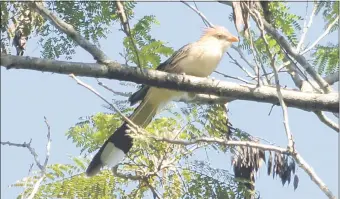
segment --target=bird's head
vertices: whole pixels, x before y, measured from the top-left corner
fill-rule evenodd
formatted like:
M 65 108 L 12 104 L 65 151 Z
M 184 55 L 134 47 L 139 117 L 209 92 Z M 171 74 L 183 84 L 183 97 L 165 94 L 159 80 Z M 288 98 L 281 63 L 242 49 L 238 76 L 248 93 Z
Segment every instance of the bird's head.
M 221 26 L 214 26 L 216 27 L 212 27 L 206 28 L 200 40 L 203 41 L 209 41 L 213 42 L 217 44 L 221 47 L 223 51 L 225 51 L 231 46 L 233 42 L 237 42 L 239 41 L 238 37 L 237 37 L 233 35 L 225 28 Z

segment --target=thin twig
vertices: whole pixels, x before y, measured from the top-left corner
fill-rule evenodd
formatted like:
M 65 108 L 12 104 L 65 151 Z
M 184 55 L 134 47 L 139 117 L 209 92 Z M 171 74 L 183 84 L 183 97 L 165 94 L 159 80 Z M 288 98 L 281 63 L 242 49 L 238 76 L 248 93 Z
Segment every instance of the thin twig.
M 27 199 L 33 199 L 37 192 L 38 192 L 41 182 L 45 179 L 46 175 L 46 169 L 49 157 L 50 156 L 51 136 L 50 126 L 47 121 L 46 117 L 44 117 L 44 120 L 48 130 L 47 135 L 47 144 L 46 148 L 47 148 L 45 161 L 43 166 L 38 159 L 38 156 L 33 148 L 29 145 L 31 145 L 32 138 L 28 144 L 25 142 L 22 144 L 13 143 L 9 142 L 1 142 L 2 145 L 7 145 L 11 146 L 22 147 L 26 148 L 30 151 L 34 158 L 36 164 L 40 170 L 40 174 L 41 173 L 39 178 L 36 182 L 33 187 L 33 189 L 29 196 L 28 195 Z
M 27 197 L 25 195 L 25 191 L 27 187 L 27 183 L 29 179 L 29 177 L 31 173 L 32 169 L 34 165 L 34 163 L 32 163 L 29 168 L 28 174 L 26 178 L 25 177 L 24 189 L 22 194 L 21 199 L 26 199 Z
M 221 75 L 227 78 L 234 79 L 242 82 L 248 84 L 252 84 L 252 83 L 239 77 L 230 76 L 215 70 L 214 73 L 220 74 Z
M 78 84 L 84 87 L 89 90 L 100 98 L 104 101 L 113 109 L 121 116 L 124 120 L 125 121 L 133 128 L 139 128 L 127 117 L 115 106 L 108 101 L 103 97 L 102 97 L 100 93 L 99 93 L 94 89 L 90 86 L 86 84 L 77 78 L 74 74 L 70 74 L 69 76 L 74 79 L 77 83 Z
M 227 56 L 228 55 L 230 59 L 232 59 L 233 62 L 232 63 L 236 64 L 238 67 L 248 75 L 248 77 L 253 78 L 253 79 L 257 77 L 256 76 L 252 74 L 245 68 L 235 59 L 230 55 L 231 54 L 227 52 Z
M 2 145 L 14 146 L 19 147 L 27 148 L 30 152 L 34 158 L 36 164 L 40 170 L 44 170 L 42 165 L 41 165 L 39 160 L 38 157 L 37 153 L 36 153 L 34 148 L 31 147 L 32 138 L 29 143 L 24 142 L 23 144 L 19 144 L 10 142 L 9 141 L 5 142 L 1 142 Z
M 115 176 L 125 179 L 134 180 L 142 180 L 143 178 L 143 176 L 136 175 L 136 176 L 129 174 L 123 174 L 118 172 L 118 166 L 116 166 L 112 168 L 112 171 Z
M 256 66 L 250 63 L 243 53 L 239 48 L 240 47 L 237 47 L 233 45 L 230 47 L 235 50 L 240 55 L 241 59 L 247 63 L 254 72 L 256 72 Z M 244 70 L 242 71 L 246 72 L 248 76 L 252 77 L 252 78 L 256 77 L 256 76 L 252 74 L 250 75 L 249 76 L 249 72 L 247 72 Z
M 51 139 L 51 135 L 50 126 L 48 122 L 46 117 L 44 115 L 44 121 L 47 127 L 47 139 L 46 152 L 46 156 L 43 167 L 44 167 L 45 170 L 49 159 L 50 153 Z
M 250 46 L 252 50 L 252 54 L 254 59 L 256 68 L 255 72 L 257 79 L 257 86 L 261 86 L 260 70 L 259 63 L 257 61 L 258 52 L 255 47 L 253 43 L 253 37 L 249 29 L 248 28 L 248 32 L 250 41 Z M 246 3 L 243 4 L 246 5 Z
M 33 199 L 36 193 L 37 193 L 41 183 L 44 179 L 46 177 L 44 172 L 41 176 L 36 182 L 31 193 L 27 199 Z
M 302 157 L 299 153 L 296 152 L 292 155 L 294 159 L 298 164 L 310 177 L 313 182 L 318 185 L 319 188 L 327 195 L 329 199 L 336 199 L 336 198 L 331 191 L 327 186 L 317 174 L 318 173 L 314 172 L 313 168 L 308 165 L 308 164 Z
M 137 60 L 137 63 L 138 67 L 142 67 L 141 64 L 140 60 L 137 46 L 135 42 L 134 41 L 133 36 L 131 33 L 131 31 L 129 21 L 127 15 L 126 15 L 124 7 L 121 1 L 117 0 L 116 3 L 118 15 L 119 15 L 122 27 L 123 27 L 123 32 L 127 35 L 125 36 L 129 37 L 131 43 L 134 49 Z
M 273 109 L 275 105 L 273 104 L 271 107 L 270 112 L 269 110 L 268 116 L 270 116 Z
M 172 139 L 163 137 L 158 137 L 150 135 L 144 135 L 147 137 L 153 139 L 157 141 L 167 142 L 167 143 L 184 145 L 185 146 L 199 144 L 199 143 L 218 144 L 225 146 L 244 146 L 251 147 L 264 150 L 267 151 L 273 151 L 285 154 L 289 153 L 290 152 L 286 149 L 281 147 L 271 145 L 267 145 L 250 141 L 239 141 L 231 140 L 216 138 L 205 137 L 199 138 L 192 140 Z
M 302 55 L 306 53 L 315 47 L 329 32 L 334 25 L 338 22 L 339 18 L 339 16 L 337 16 L 328 26 L 323 34 L 319 36 L 319 38 L 309 47 L 299 54 Z
M 250 41 L 250 46 L 252 50 L 252 54 L 255 62 L 256 69 L 257 81 L 259 87 L 260 85 L 261 80 L 262 82 L 263 83 L 262 79 L 260 77 L 260 65 L 266 80 L 267 80 L 267 84 L 270 84 L 270 82 L 268 78 L 267 73 L 264 67 L 263 63 L 260 58 L 259 61 L 261 63 L 258 63 L 257 58 L 258 58 L 260 53 L 258 51 L 253 42 L 253 36 L 250 31 L 250 29 L 247 29 Z M 244 4 L 246 4 L 245 2 Z
M 125 97 L 129 97 L 132 95 L 130 94 L 122 92 L 116 91 L 115 91 L 107 86 L 103 83 L 97 79 L 98 85 L 99 85 L 103 87 L 113 93 L 113 94 Z
M 296 48 L 296 51 L 299 52 L 300 52 L 301 47 L 305 39 L 306 35 L 308 31 L 308 30 L 312 24 L 313 20 L 313 18 L 315 15 L 317 8 L 317 4 L 314 4 L 314 5 L 311 15 L 310 14 L 308 25 L 307 22 L 307 17 L 308 3 L 310 2 L 306 2 L 307 6 L 306 4 L 306 14 L 305 18 L 303 31 L 299 42 Z
M 184 3 L 184 4 L 190 8 L 200 16 L 205 24 L 208 24 L 209 27 L 214 27 L 214 26 L 204 15 L 204 14 L 197 9 L 186 2 L 181 0 L 180 2 Z
M 209 25 L 207 21 L 203 20 L 203 18 L 201 17 L 205 25 L 208 27 Z M 199 9 L 195 1 L 193 1 L 194 4 L 196 9 L 199 11 Z M 202 15 L 203 15 L 203 14 L 202 13 Z
M 265 36 L 265 35 L 262 18 L 261 20 L 260 15 L 256 10 L 253 11 L 248 8 L 248 11 L 254 15 L 255 21 L 261 32 L 261 36 L 265 43 L 266 48 L 267 52 L 268 53 L 271 60 L 271 64 L 274 74 L 276 86 L 279 102 L 282 108 L 283 116 L 283 122 L 286 133 L 286 134 L 288 141 L 288 150 L 292 152 L 292 151 L 296 150 L 294 148 L 294 141 L 290 130 L 289 123 L 287 107 L 283 99 L 283 96 L 281 92 L 281 88 L 279 80 L 278 73 L 277 69 L 275 65 L 275 55 L 272 54 L 270 50 L 269 44 Z
M 289 71 L 282 71 L 282 69 L 283 69 L 290 65 L 292 63 L 289 61 L 284 62 L 280 67 L 279 65 L 277 68 L 278 73 L 283 72 L 288 72 L 289 74 Z M 269 79 L 270 82 L 271 80 L 274 76 L 274 72 L 269 73 L 267 74 Z
M 320 85 L 315 86 L 301 70 L 297 65 L 289 56 L 285 50 L 284 51 L 281 45 L 281 49 L 284 54 L 285 54 L 284 60 L 286 60 L 290 61 L 290 64 L 287 65 L 287 69 L 288 69 L 290 75 L 297 87 L 301 88 L 305 80 L 315 91 L 316 91 L 319 93 L 324 93 L 322 92 L 324 91 L 319 88 L 316 87 Z M 304 80 L 301 79 L 300 76 L 303 77 Z M 330 93 L 331 89 L 331 87 L 327 92 L 329 91 Z

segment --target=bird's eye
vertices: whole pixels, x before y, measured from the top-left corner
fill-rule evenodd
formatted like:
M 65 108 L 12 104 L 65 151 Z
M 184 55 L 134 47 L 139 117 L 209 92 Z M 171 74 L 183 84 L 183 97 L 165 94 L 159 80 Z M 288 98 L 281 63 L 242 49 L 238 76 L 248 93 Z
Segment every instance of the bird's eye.
M 217 37 L 219 39 L 223 39 L 223 35 L 222 34 L 218 34 Z

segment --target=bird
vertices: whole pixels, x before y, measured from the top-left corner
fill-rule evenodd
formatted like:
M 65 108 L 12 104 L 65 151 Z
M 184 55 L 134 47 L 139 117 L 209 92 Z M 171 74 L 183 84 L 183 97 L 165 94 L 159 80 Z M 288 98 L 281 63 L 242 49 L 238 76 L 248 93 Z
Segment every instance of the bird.
M 24 35 L 22 30 L 18 29 L 15 33 L 12 43 L 13 46 L 15 46 L 17 52 L 17 56 L 23 56 L 24 52 L 25 48 L 26 50 L 26 45 L 28 38 L 28 37 Z
M 211 75 L 218 65 L 226 51 L 232 46 L 232 43 L 239 41 L 238 37 L 230 33 L 227 29 L 222 26 L 215 26 L 206 28 L 205 28 L 200 38 L 196 41 L 185 45 L 178 50 L 169 58 L 158 66 L 156 70 L 170 73 L 190 75 L 200 77 L 207 77 Z M 130 96 L 128 100 L 133 105 L 141 101 L 129 118 L 133 123 L 143 128 L 145 128 L 152 120 L 155 115 L 159 111 L 168 103 L 184 96 L 189 93 L 180 91 L 143 85 L 140 89 Z M 104 166 L 114 167 L 122 161 L 133 145 L 133 140 L 126 131 L 128 128 L 126 121 L 107 139 L 99 150 L 95 155 L 89 165 L 86 171 L 86 175 L 89 177 L 96 175 Z

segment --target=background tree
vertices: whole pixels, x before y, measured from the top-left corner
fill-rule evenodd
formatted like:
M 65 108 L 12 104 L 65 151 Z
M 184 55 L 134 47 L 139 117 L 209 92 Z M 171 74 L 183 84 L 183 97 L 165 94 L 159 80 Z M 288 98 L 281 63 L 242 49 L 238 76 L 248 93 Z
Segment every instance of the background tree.
M 142 69 L 152 69 L 174 52 L 173 44 L 164 42 L 152 34 L 152 30 L 160 26 L 156 16 L 150 14 L 142 16 L 138 13 L 137 7 L 154 5 L 149 3 L 121 2 L 61 2 L 31 3 L 1 2 L 1 70 L 15 68 L 110 79 L 115 79 L 179 89 L 200 93 L 193 98 L 181 100 L 189 103 L 170 104 L 143 132 L 130 132 L 137 140 L 129 156 L 118 168 L 103 170 L 99 175 L 92 178 L 85 177 L 84 171 L 89 161 L 88 155 L 98 149 L 111 132 L 123 122 L 122 114 L 127 115 L 131 113 L 132 108 L 128 106 L 127 98 L 135 88 L 136 84 L 121 82 L 112 87 L 110 81 L 86 79 L 86 82 L 98 83 L 97 89 L 104 88 L 111 93 L 105 99 L 113 98 L 111 103 L 105 103 L 105 111 L 83 117 L 66 132 L 66 137 L 76 146 L 81 156 L 71 156 L 69 161 L 49 163 L 51 136 L 57 136 L 53 129 L 56 118 L 50 124 L 45 117 L 47 128 L 47 154 L 44 162 L 40 162 L 31 142 L 22 144 L 2 141 L 2 145 L 25 147 L 32 153 L 37 167 L 30 167 L 29 175 L 12 185 L 25 188 L 18 197 L 31 198 L 183 198 L 242 198 L 259 197 L 269 190 L 259 188 L 256 192 L 255 177 L 261 169 L 271 175 L 279 177 L 283 185 L 293 182 L 295 190 L 299 182 L 307 183 L 307 174 L 328 198 L 337 197 L 327 186 L 336 187 L 336 184 L 326 185 L 323 180 L 302 157 L 298 151 L 300 142 L 295 140 L 300 134 L 308 143 L 308 136 L 328 137 L 331 132 L 298 132 L 289 125 L 294 114 L 288 116 L 287 107 L 295 107 L 320 120 L 319 126 L 338 132 L 339 126 L 329 118 L 339 113 L 338 94 L 333 92 L 337 87 L 332 85 L 338 81 L 339 50 L 337 41 L 325 43 L 321 41 L 338 32 L 339 2 L 321 2 L 298 4 L 306 6 L 306 14 L 294 14 L 285 2 L 272 2 L 264 7 L 255 3 L 233 3 L 229 2 L 211 3 L 218 6 L 224 18 L 221 22 L 229 25 L 228 30 L 240 26 L 241 41 L 225 59 L 230 60 L 228 74 L 219 70 L 227 63 L 222 63 L 217 72 L 220 76 L 213 80 L 161 73 Z M 257 112 L 277 112 L 274 120 L 284 120 L 284 128 L 279 132 L 271 132 L 278 139 L 268 141 L 256 136 L 260 133 L 248 127 L 248 120 L 235 123 L 227 113 L 251 114 L 246 110 L 232 106 L 242 100 L 259 107 Z M 28 37 L 26 57 L 14 56 L 10 44 L 18 31 Z M 200 9 L 204 5 L 183 3 L 172 3 L 190 9 L 197 22 L 211 26 L 213 21 L 209 21 Z M 320 23 L 324 25 L 322 33 L 314 40 L 307 37 L 308 30 L 314 25 L 321 27 Z M 37 41 L 40 49 L 40 58 L 32 58 L 29 49 L 31 40 Z M 164 31 L 177 36 L 173 40 L 180 38 L 185 30 L 177 25 Z M 109 36 L 121 38 L 122 50 L 117 49 L 114 44 L 104 45 Z M 80 47 L 91 54 L 93 59 L 83 56 L 76 59 Z M 264 129 L 270 119 L 266 118 L 259 121 Z M 71 76 L 79 85 L 88 86 L 75 76 Z M 212 160 L 214 156 L 223 167 L 217 168 Z M 112 57 L 103 52 L 114 51 L 121 53 Z M 249 101 L 265 102 L 272 105 L 262 106 Z M 92 102 L 86 106 L 98 106 L 102 101 Z M 56 140 L 52 148 L 65 144 Z M 58 98 L 65 98 L 59 86 Z M 299 118 L 298 125 L 309 125 Z M 283 119 L 278 108 L 274 105 L 281 105 Z M 83 88 L 76 86 L 77 92 L 82 92 Z M 124 35 L 118 36 L 118 27 Z M 278 138 L 280 132 L 287 137 Z M 228 163 L 233 163 L 233 169 L 229 168 Z M 121 63 L 111 61 L 119 58 Z M 66 110 L 65 114 L 77 110 Z M 313 146 L 319 150 L 323 147 Z M 11 70 L 5 73 L 15 73 Z M 72 93 L 72 98 L 78 97 Z

